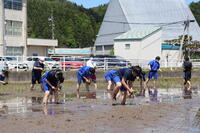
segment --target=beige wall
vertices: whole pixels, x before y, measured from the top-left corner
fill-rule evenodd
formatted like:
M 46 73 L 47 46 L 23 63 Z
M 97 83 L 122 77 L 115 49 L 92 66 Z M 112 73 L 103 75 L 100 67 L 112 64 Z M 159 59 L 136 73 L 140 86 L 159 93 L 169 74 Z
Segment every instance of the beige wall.
M 28 38 L 27 41 L 27 45 L 31 45 L 34 46 L 32 45 L 37 46 L 49 46 L 47 47 L 52 46 L 53 47 L 58 46 L 58 40 L 44 39 L 40 39 Z
M 115 41 L 114 47 L 115 55 L 120 56 L 126 59 L 138 59 L 149 60 L 153 59 L 157 56 L 161 56 L 161 31 L 159 31 L 154 34 L 142 40 L 138 41 Z M 125 49 L 125 44 L 130 44 L 130 49 Z
M 48 56 L 48 48 L 50 47 L 36 46 L 28 46 L 27 48 L 28 52 L 27 50 L 27 56 L 33 56 L 34 52 L 36 54 L 38 54 L 38 56 Z

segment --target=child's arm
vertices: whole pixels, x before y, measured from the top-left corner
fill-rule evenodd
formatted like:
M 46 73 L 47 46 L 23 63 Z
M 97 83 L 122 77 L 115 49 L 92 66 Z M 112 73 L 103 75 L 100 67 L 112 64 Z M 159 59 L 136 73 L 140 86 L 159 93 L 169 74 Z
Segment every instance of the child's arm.
M 43 70 L 43 68 L 39 67 L 34 67 L 35 70 Z
M 133 88 L 133 82 L 135 81 L 129 81 L 128 84 L 131 90 L 135 90 Z
M 84 76 L 83 77 L 88 84 L 90 81 L 89 79 Z
M 128 86 L 124 78 L 122 78 L 122 85 L 126 88 L 127 88 L 130 93 L 134 92 L 133 91 L 129 86 L 129 84 Z

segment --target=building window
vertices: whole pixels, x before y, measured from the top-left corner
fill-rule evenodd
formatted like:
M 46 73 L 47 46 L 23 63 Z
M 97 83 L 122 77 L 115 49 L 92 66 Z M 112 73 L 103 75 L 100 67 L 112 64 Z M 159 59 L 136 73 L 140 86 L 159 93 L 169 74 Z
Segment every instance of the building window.
M 4 0 L 4 8 L 9 9 L 18 10 L 22 10 L 22 0 Z
M 9 56 L 22 56 L 23 54 L 23 48 L 21 47 L 7 47 L 6 50 L 6 55 Z
M 17 36 L 21 36 L 22 34 L 22 22 L 17 21 L 13 21 L 7 20 L 6 23 L 6 35 Z
M 102 51 L 102 49 L 103 51 L 102 46 L 96 46 L 96 51 Z
M 130 49 L 130 44 L 125 44 L 125 49 L 128 49 L 126 50 Z
M 105 51 L 110 51 L 113 47 L 113 45 L 105 45 L 104 48 Z

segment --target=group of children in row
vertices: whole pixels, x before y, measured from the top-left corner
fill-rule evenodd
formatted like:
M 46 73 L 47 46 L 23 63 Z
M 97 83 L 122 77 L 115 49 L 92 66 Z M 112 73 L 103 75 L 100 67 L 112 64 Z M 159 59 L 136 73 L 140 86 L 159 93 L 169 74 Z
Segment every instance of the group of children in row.
M 144 72 L 143 72 L 141 67 L 137 66 L 133 66 L 129 68 L 124 68 L 116 70 L 110 70 L 105 73 L 105 80 L 106 80 L 108 84 L 107 89 L 109 95 L 107 96 L 110 97 L 112 99 L 113 105 L 116 104 L 116 98 L 119 93 L 121 94 L 121 103 L 123 106 L 126 102 L 126 100 L 127 94 L 132 95 L 134 90 L 133 87 L 133 82 L 137 79 L 138 79 L 142 82 L 140 83 L 144 82 L 144 88 L 146 88 L 148 83 L 150 79 L 154 78 L 154 87 L 155 89 L 156 81 L 158 78 L 158 70 L 160 69 L 160 65 L 159 60 L 160 62 L 160 57 L 156 57 L 156 59 L 150 62 L 149 65 L 150 69 L 149 74 L 147 79 L 146 81 L 145 74 Z M 89 89 L 88 85 L 89 86 L 91 82 L 91 78 L 94 74 L 95 76 L 95 68 L 87 66 L 84 66 L 78 70 L 78 74 L 77 95 L 78 99 L 80 96 L 79 92 L 80 86 L 82 82 L 86 84 L 86 87 L 88 91 Z M 139 91 L 142 93 L 143 91 L 144 90 Z
M 145 73 L 140 66 L 133 66 L 129 68 L 124 68 L 116 70 L 110 70 L 106 72 L 105 73 L 105 80 L 107 81 L 107 85 L 108 97 L 112 99 L 112 104 L 116 104 L 117 95 L 121 93 L 121 103 L 123 106 L 126 102 L 126 100 L 127 94 L 132 95 L 134 91 L 133 86 L 133 82 L 137 79 L 139 79 L 141 84 L 144 83 L 144 85 L 140 91 L 140 94 L 143 95 L 143 88 L 144 89 L 148 88 L 148 84 L 149 80 L 154 79 L 154 88 L 156 88 L 156 82 L 158 78 L 158 72 L 160 69 L 160 57 L 158 56 L 153 61 L 149 62 L 149 71 L 147 79 L 145 77 Z M 42 59 L 38 59 L 34 64 L 32 72 L 32 80 L 31 89 L 33 89 L 37 81 L 41 86 L 42 90 L 44 91 L 43 104 L 47 104 L 50 95 L 53 93 L 55 97 L 55 102 L 58 102 L 58 94 L 61 89 L 61 88 L 60 84 L 64 82 L 64 76 L 62 71 L 60 70 L 52 70 L 45 72 L 42 76 L 42 72 L 44 68 L 44 64 Z M 77 98 L 80 98 L 80 87 L 82 83 L 85 83 L 87 91 L 89 92 L 89 86 L 93 81 L 97 90 L 96 78 L 96 74 L 95 72 L 96 66 L 95 62 L 92 61 L 92 57 L 91 57 L 86 66 L 81 67 L 78 71 L 77 76 Z M 191 61 L 190 63 L 189 58 L 185 58 L 185 60 L 183 64 L 184 70 L 184 84 L 190 85 L 187 89 L 187 91 L 191 92 L 191 82 L 190 84 L 192 66 Z M 4 76 L 0 75 L 0 79 Z

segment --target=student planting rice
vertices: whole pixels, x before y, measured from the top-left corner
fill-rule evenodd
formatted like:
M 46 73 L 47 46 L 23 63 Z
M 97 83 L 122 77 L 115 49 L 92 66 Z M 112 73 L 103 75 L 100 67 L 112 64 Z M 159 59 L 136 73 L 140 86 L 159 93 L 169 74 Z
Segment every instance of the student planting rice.
M 86 87 L 86 89 L 89 93 L 89 86 L 91 82 L 91 78 L 95 73 L 95 69 L 91 67 L 87 66 L 85 66 L 81 67 L 78 71 L 77 76 L 77 98 L 80 98 L 80 91 L 79 93 L 80 87 L 82 82 L 85 83 Z
M 136 66 L 139 72 L 138 76 L 137 77 L 140 82 L 140 91 L 139 96 L 144 96 L 145 94 L 145 89 L 146 85 L 145 87 L 146 77 L 145 76 L 146 74 L 142 69 L 140 66 Z
M 112 96 L 111 92 L 112 92 L 115 85 L 115 81 L 117 81 L 115 78 L 117 71 L 118 70 L 109 70 L 111 71 L 107 71 L 105 74 L 105 78 L 108 84 L 107 88 L 108 94 L 108 98 L 111 98 Z
M 138 74 L 139 73 L 137 67 L 132 67 L 132 69 L 128 68 L 119 69 L 114 75 L 112 78 L 113 78 L 113 82 L 116 84 L 114 89 L 113 92 L 112 101 L 114 102 L 111 104 L 115 105 L 116 103 L 116 97 L 119 91 L 120 91 L 122 96 L 121 99 L 122 97 L 121 104 L 124 105 L 125 105 L 126 101 L 127 92 L 128 90 L 131 95 L 133 92 L 132 83 L 136 78 L 136 77 Z
M 43 64 L 44 61 L 42 59 L 38 58 L 35 62 L 33 66 L 32 73 L 32 83 L 30 87 L 32 91 L 32 89 L 33 89 L 37 81 L 38 84 L 41 84 L 41 89 L 42 87 L 41 80 L 42 72 L 44 68 L 44 62 Z
M 52 71 L 45 72 L 45 73 L 42 78 L 42 84 L 44 92 L 43 103 L 45 105 L 47 104 L 50 94 L 52 94 L 53 93 L 55 97 L 55 102 L 58 103 L 59 101 L 58 97 L 58 93 L 61 89 L 60 84 L 64 82 L 64 79 L 63 74 L 61 70 L 50 70 Z
M 185 59 L 183 65 L 183 71 L 184 77 L 183 75 L 184 81 L 185 90 L 186 94 L 191 94 L 191 81 L 190 83 L 191 77 L 192 68 L 192 64 L 189 60 L 189 57 L 185 57 Z
M 93 60 L 94 56 L 92 55 L 91 55 L 89 60 L 86 62 L 86 66 L 92 67 L 92 68 L 96 69 L 96 64 Z M 97 88 L 96 76 L 96 72 L 92 77 L 91 75 L 91 79 L 94 84 L 96 90 Z
M 160 65 L 159 60 L 160 62 L 160 57 L 158 56 L 154 59 L 156 60 L 150 61 L 148 65 L 149 65 L 149 72 L 148 77 L 146 81 L 146 85 L 147 89 L 149 87 L 147 86 L 149 81 L 153 78 L 154 78 L 154 82 L 153 80 L 154 84 L 154 90 L 156 87 L 156 82 L 158 79 L 158 70 L 162 71 L 160 69 Z

